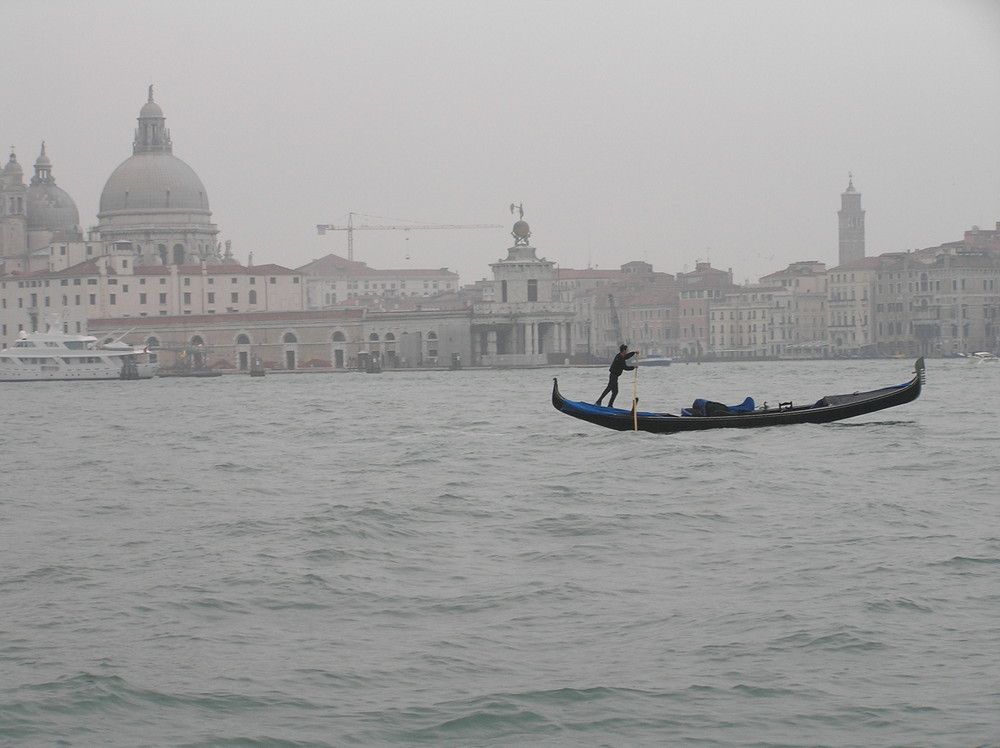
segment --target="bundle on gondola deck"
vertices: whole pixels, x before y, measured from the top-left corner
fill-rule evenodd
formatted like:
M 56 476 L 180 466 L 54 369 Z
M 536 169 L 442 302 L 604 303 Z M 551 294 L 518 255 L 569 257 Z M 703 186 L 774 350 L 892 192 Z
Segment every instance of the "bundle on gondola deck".
M 553 380 L 552 405 L 563 413 L 610 429 L 662 433 L 720 428 L 749 428 L 806 423 L 821 424 L 859 416 L 911 402 L 919 396 L 925 379 L 924 360 L 920 357 L 915 364 L 914 374 L 910 382 L 869 391 L 842 395 L 829 395 L 807 405 L 795 405 L 789 402 L 772 408 L 756 408 L 752 398 L 747 398 L 741 405 L 731 406 L 705 400 L 696 400 L 691 407 L 676 414 L 625 410 L 565 399 L 559 392 L 557 378 Z

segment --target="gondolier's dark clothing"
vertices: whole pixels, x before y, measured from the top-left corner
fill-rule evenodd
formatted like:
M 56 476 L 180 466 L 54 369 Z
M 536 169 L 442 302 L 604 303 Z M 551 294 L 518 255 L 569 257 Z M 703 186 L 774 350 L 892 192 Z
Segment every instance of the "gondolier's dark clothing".
M 608 403 L 608 407 L 613 407 L 614 402 L 618 394 L 618 379 L 624 371 L 629 371 L 634 370 L 635 366 L 629 366 L 626 360 L 636 354 L 635 350 L 623 355 L 620 351 L 615 357 L 609 369 L 609 381 L 606 387 L 595 403 L 599 405 L 607 393 L 611 395 Z

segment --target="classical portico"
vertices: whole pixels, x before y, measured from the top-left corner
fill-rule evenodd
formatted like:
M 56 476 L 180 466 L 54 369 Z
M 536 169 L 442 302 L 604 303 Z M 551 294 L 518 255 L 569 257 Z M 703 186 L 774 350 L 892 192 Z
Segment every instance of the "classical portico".
M 536 256 L 536 249 L 529 244 L 531 233 L 529 224 L 523 220 L 523 208 L 512 205 L 510 209 L 519 211 L 519 218 L 511 231 L 516 243 L 508 249 L 507 257 L 491 264 L 493 272 L 492 299 L 475 304 L 472 323 L 473 355 L 475 364 L 486 366 L 517 366 L 562 363 L 569 358 L 572 349 L 571 324 L 574 314 L 572 303 L 559 300 L 554 280 L 554 262 Z

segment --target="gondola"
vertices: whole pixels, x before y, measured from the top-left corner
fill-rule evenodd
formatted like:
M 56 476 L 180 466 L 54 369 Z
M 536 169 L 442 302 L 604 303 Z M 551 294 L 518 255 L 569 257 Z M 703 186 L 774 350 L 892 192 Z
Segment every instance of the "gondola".
M 791 402 L 784 402 L 775 407 L 756 407 L 752 398 L 747 398 L 741 405 L 731 406 L 704 400 L 695 400 L 691 408 L 684 409 L 678 414 L 637 411 L 607 407 L 565 399 L 559 392 L 557 378 L 553 380 L 552 405 L 564 414 L 607 428 L 623 431 L 635 430 L 656 433 L 667 433 L 722 428 L 752 428 L 806 423 L 821 424 L 850 418 L 909 403 L 919 396 L 925 379 L 924 358 L 916 360 L 913 378 L 906 383 L 865 392 L 825 396 L 810 404 L 796 405 Z

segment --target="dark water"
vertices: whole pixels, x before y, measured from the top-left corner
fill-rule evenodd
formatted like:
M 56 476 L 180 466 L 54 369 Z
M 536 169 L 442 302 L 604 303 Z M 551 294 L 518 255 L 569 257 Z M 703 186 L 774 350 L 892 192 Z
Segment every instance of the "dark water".
M 553 375 L 568 398 L 593 400 L 605 384 L 604 369 L 548 369 L 0 385 L 4 417 L 0 450 L 0 742 L 6 745 L 185 746 L 999 746 L 1000 497 L 998 493 L 1000 366 L 931 360 L 925 394 L 911 405 L 838 424 L 661 436 L 607 431 L 558 414 L 548 402 Z M 641 370 L 637 388 L 644 408 L 674 410 L 694 399 L 795 401 L 907 381 L 910 361 L 693 365 Z M 635 380 L 624 375 L 622 401 L 630 400 Z

